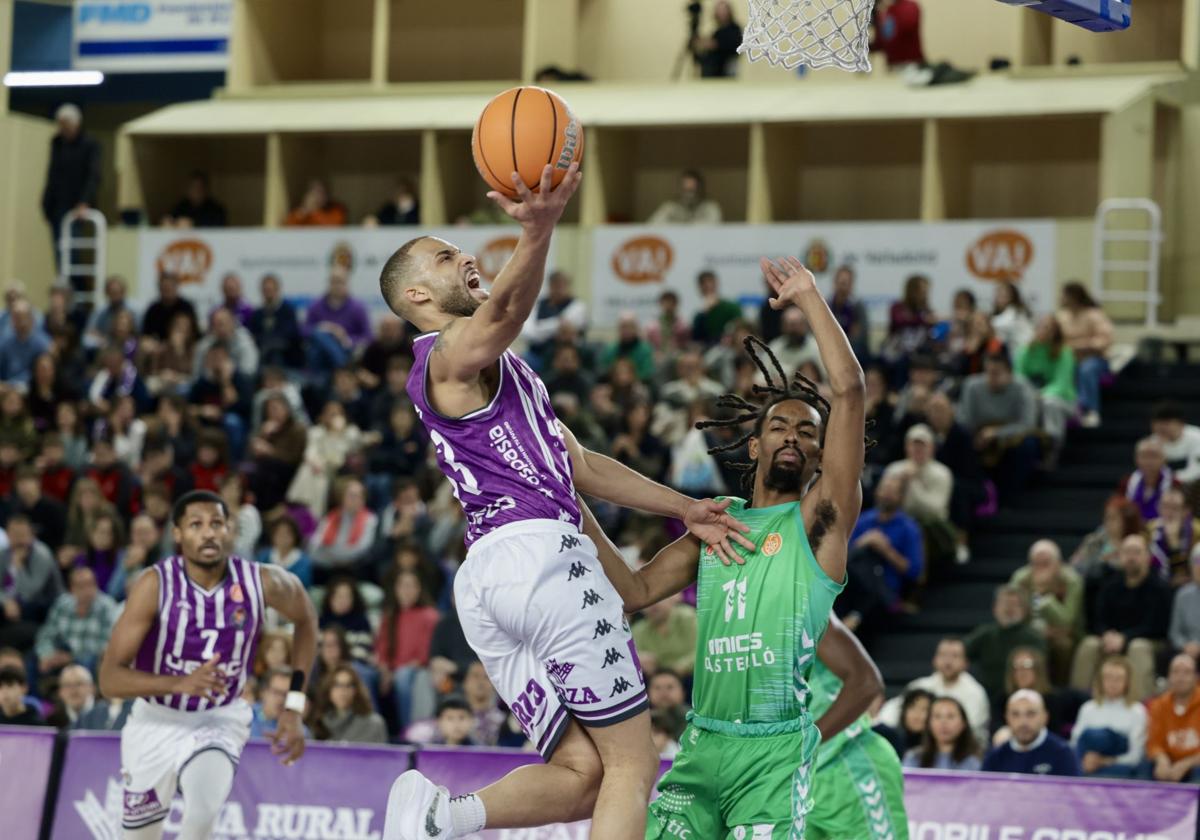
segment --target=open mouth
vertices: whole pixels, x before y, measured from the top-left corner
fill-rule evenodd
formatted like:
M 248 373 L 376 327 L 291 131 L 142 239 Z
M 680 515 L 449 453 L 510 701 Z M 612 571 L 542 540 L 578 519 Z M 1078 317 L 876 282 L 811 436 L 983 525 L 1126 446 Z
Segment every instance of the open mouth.
M 201 552 L 210 553 L 216 553 L 220 551 L 220 547 L 214 543 L 204 544 L 201 548 Z
M 481 288 L 481 278 L 479 272 L 474 268 L 468 270 L 465 279 L 468 289 L 475 290 Z

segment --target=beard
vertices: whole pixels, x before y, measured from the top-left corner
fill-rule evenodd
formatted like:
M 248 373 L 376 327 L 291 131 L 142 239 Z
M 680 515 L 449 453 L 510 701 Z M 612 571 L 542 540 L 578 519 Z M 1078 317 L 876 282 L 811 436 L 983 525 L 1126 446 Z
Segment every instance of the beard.
M 227 560 L 228 554 L 222 547 L 218 546 L 217 553 L 210 557 L 202 553 L 207 546 L 202 544 L 193 552 L 184 552 L 184 557 L 188 562 L 205 569 L 212 569 L 218 567 Z
M 465 287 L 458 287 L 450 290 L 440 302 L 440 308 L 444 313 L 458 317 L 471 317 L 479 307 L 481 302 L 471 295 Z
M 773 460 L 767 473 L 764 478 L 764 486 L 768 489 L 783 493 L 799 493 L 803 487 L 803 478 L 807 461 L 807 457 L 795 450 L 799 454 L 799 460 L 795 463 L 781 463 L 778 459 L 778 452 Z

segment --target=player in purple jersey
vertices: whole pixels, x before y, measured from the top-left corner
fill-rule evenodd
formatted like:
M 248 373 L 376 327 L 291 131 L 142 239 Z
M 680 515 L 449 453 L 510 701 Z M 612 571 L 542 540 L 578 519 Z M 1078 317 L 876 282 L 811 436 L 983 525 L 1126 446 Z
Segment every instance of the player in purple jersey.
M 251 709 L 240 694 L 252 670 L 265 608 L 272 607 L 294 624 L 292 686 L 276 732 L 272 735 L 273 749 L 289 765 L 303 754 L 304 681 L 314 662 L 317 623 L 312 604 L 297 577 L 283 568 L 228 555 L 233 525 L 222 497 L 207 491 L 192 491 L 179 499 L 173 512 L 173 536 L 181 554 L 163 560 L 136 580 L 112 634 L 98 673 L 101 691 L 107 698 L 137 698 L 121 737 L 124 788 L 123 829 L 125 840 L 158 840 L 176 790 L 182 792 L 185 804 L 179 838 L 189 840 L 209 839 L 220 810 L 231 790 L 236 765 L 250 732 Z
M 475 258 L 442 239 L 426 236 L 407 242 L 384 264 L 380 290 L 391 309 L 426 334 L 416 338 L 408 392 L 429 433 L 441 466 L 466 514 L 468 554 L 453 584 L 464 633 L 499 692 L 547 763 L 522 768 L 476 793 L 453 797 L 413 770 L 399 777 L 389 797 L 383 840 L 463 837 L 487 828 L 527 827 L 591 818 L 594 840 L 642 838 L 646 804 L 660 764 L 651 740 L 643 675 L 618 595 L 602 571 L 593 542 L 582 533 L 576 490 L 617 504 L 682 519 L 699 538 L 732 557 L 731 538 L 753 548 L 721 503 L 688 499 L 603 456 L 580 449 L 574 459 L 567 448 L 571 433 L 558 424 L 543 382 L 508 346 L 517 338 L 539 295 L 553 228 L 581 180 L 576 163 L 552 191 L 550 165 L 545 168 L 536 194 L 513 172 L 519 202 L 488 194 L 522 229 L 515 252 L 485 293 Z

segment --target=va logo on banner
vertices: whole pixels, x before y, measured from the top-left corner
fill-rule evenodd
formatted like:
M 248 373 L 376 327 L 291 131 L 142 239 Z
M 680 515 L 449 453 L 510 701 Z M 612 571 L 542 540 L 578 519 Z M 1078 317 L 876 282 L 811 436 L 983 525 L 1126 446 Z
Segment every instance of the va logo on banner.
M 1028 237 L 1019 231 L 1009 229 L 992 231 L 983 236 L 969 247 L 966 256 L 967 267 L 973 275 L 981 279 L 998 281 L 1020 281 L 1033 259 L 1034 251 L 1032 243 Z
M 335 807 L 261 802 L 244 807 L 242 802 L 232 799 L 223 806 L 213 832 L 213 840 L 287 840 L 292 837 L 307 840 L 380 840 L 381 832 L 371 828 L 376 820 L 375 811 L 368 808 Z M 87 788 L 82 798 L 74 801 L 73 806 L 93 840 L 120 840 L 123 796 L 122 784 L 118 778 L 109 777 L 102 797 Z M 176 837 L 182 825 L 183 800 L 176 796 L 166 821 L 164 835 L 169 838 Z

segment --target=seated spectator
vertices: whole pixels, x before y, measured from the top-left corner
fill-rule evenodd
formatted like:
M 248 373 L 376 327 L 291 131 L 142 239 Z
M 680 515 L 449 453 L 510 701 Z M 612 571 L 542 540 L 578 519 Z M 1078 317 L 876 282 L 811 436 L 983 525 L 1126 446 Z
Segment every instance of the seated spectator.
M 393 194 L 379 209 L 375 214 L 366 216 L 363 221 L 364 227 L 382 226 L 415 225 L 420 224 L 420 205 L 416 189 L 408 178 L 397 178 Z
M 1123 654 L 1127 656 L 1133 669 L 1134 697 L 1140 701 L 1151 694 L 1154 684 L 1154 664 L 1157 653 L 1166 640 L 1170 613 L 1170 589 L 1162 578 L 1151 572 L 1149 547 L 1144 535 L 1137 534 L 1128 537 L 1121 543 L 1120 554 L 1124 573 L 1122 577 L 1109 580 L 1099 592 L 1095 619 L 1089 630 L 1091 634 L 1081 641 L 1074 657 L 1071 685 L 1085 691 L 1094 679 L 1099 661 L 1104 656 Z
M 1177 653 L 1186 653 L 1194 659 L 1200 660 L 1200 546 L 1196 546 L 1191 554 L 1190 565 L 1192 580 L 1178 589 L 1174 596 L 1168 637 L 1172 652 Z
M 1064 684 L 1068 679 L 1072 654 L 1084 628 L 1083 580 L 1077 571 L 1063 564 L 1061 552 L 1056 543 L 1050 540 L 1039 540 L 1030 547 L 1027 564 L 1013 573 L 1009 583 L 1025 592 L 1032 605 L 1032 626 L 1044 638 L 1049 655 L 1054 684 Z
M 240 460 L 245 444 L 253 390 L 253 381 L 238 369 L 226 347 L 221 344 L 212 344 L 204 355 L 201 373 L 188 390 L 187 396 L 192 416 L 201 426 L 224 432 L 233 458 Z
M 691 330 L 689 326 L 679 314 L 679 295 L 668 288 L 661 293 L 658 300 L 659 308 L 658 316 L 645 326 L 645 335 L 655 350 L 664 356 L 668 356 L 687 347 L 691 339 Z
M 600 388 L 594 389 L 590 407 L 597 418 L 612 437 L 620 433 L 624 418 L 637 402 L 651 402 L 651 389 L 639 377 L 633 360 L 626 357 L 618 357 L 607 374 L 609 395 L 607 401 L 612 405 L 604 406 L 605 400 L 597 392 Z M 611 416 L 606 413 L 609 409 L 613 412 Z
M 232 314 L 237 325 L 243 328 L 248 328 L 253 314 L 255 310 L 244 297 L 242 282 L 240 276 L 234 272 L 227 272 L 221 278 L 221 298 L 219 302 L 210 314 L 210 320 L 217 310 L 223 309 Z
M 0 391 L 0 441 L 12 444 L 18 449 L 23 457 L 31 457 L 37 440 L 37 433 L 32 419 L 27 411 L 24 395 L 14 387 Z
M 894 727 L 882 722 L 877 723 L 875 730 L 889 741 L 899 757 L 903 758 L 908 752 L 920 746 L 928 726 L 930 710 L 935 697 L 931 692 L 921 688 L 909 688 L 904 692 L 901 702 L 898 725 Z
M 164 272 L 158 276 L 159 297 L 149 305 L 143 317 L 141 327 L 143 337 L 142 348 L 147 352 L 153 352 L 155 343 L 165 341 L 176 316 L 182 314 L 192 322 L 192 335 L 199 335 L 199 323 L 193 303 L 179 295 L 179 280 L 175 275 Z
M 692 340 L 706 347 L 710 347 L 719 343 L 722 339 L 730 323 L 743 317 L 741 307 L 734 301 L 722 298 L 719 291 L 719 281 L 717 276 L 712 270 L 704 270 L 697 275 L 697 284 L 701 299 L 700 309 L 693 318 L 692 327 Z
M 80 395 L 79 382 L 70 380 L 66 371 L 62 370 L 52 353 L 44 353 L 35 360 L 28 392 L 26 396 L 25 406 L 34 431 L 40 435 L 52 429 L 55 419 L 55 412 L 58 404 L 63 401 L 73 401 Z
M 930 329 L 938 320 L 929 303 L 930 281 L 925 275 L 913 274 L 906 279 L 902 298 L 891 306 L 889 313 L 889 324 L 887 336 L 880 350 L 880 356 L 889 373 L 890 383 L 898 388 L 907 380 L 908 360 L 911 355 L 926 346 L 929 341 Z
M 134 400 L 139 413 L 146 413 L 151 408 L 151 394 L 135 365 L 123 355 L 119 348 L 115 348 L 110 346 L 101 351 L 99 358 L 100 364 L 96 374 L 91 381 L 86 392 L 91 409 L 100 414 L 108 413 L 120 397 L 131 396 Z
M 306 588 L 311 587 L 313 574 L 312 561 L 303 548 L 299 527 L 291 516 L 284 514 L 268 524 L 269 545 L 259 550 L 257 556 L 258 562 L 278 565 L 292 572 Z
M 1180 486 L 1171 469 L 1167 466 L 1163 445 L 1158 438 L 1151 436 L 1142 439 L 1136 444 L 1135 459 L 1136 470 L 1121 480 L 1117 492 L 1135 504 L 1143 519 L 1147 521 L 1157 519 L 1160 515 L 1160 504 L 1167 490 L 1171 488 Z
M 180 199 L 162 220 L 162 227 L 185 229 L 194 228 L 211 228 L 224 227 L 226 223 L 226 208 L 210 195 L 208 175 L 200 170 L 194 170 L 189 177 L 184 197 Z
M 461 696 L 451 695 L 438 702 L 436 722 L 436 734 L 432 744 L 454 747 L 471 747 L 480 745 L 471 737 L 475 721 L 468 703 Z
M 317 694 L 317 699 L 310 716 L 312 729 L 317 740 L 347 743 L 367 743 L 382 744 L 387 743 L 387 730 L 383 719 L 374 709 L 365 685 L 354 668 L 348 665 L 339 665 L 323 678 Z
M 84 731 L 119 731 L 124 725 L 132 708 L 132 700 L 110 700 L 96 697 L 96 687 L 92 674 L 85 668 L 79 665 L 68 665 L 63 671 L 59 680 L 59 702 L 55 715 L 61 728 Z
M 648 218 L 647 223 L 652 225 L 671 224 L 719 224 L 723 221 L 721 208 L 717 202 L 706 197 L 704 176 L 697 170 L 685 170 L 680 176 L 677 197 L 663 202 Z
M 388 590 L 375 651 L 381 676 L 381 694 L 391 695 L 398 731 L 403 732 L 410 722 L 431 717 L 433 713 L 434 691 L 428 669 L 431 638 L 439 617 L 430 597 L 423 589 L 419 576 L 412 572 L 399 572 Z
M 333 570 L 351 570 L 367 561 L 378 523 L 377 517 L 366 505 L 366 489 L 360 481 L 352 478 L 343 480 L 335 491 L 336 505 L 320 521 L 310 539 L 308 548 L 314 567 L 315 575 L 318 581 L 326 579 Z
M 720 383 L 732 383 L 734 392 L 740 392 L 736 385 L 739 374 L 739 368 L 744 367 L 750 381 L 746 396 L 752 395 L 752 384 L 759 373 L 753 362 L 745 355 L 744 342 L 747 337 L 759 333 L 754 324 L 745 318 L 740 317 L 727 324 L 720 342 L 707 348 L 703 353 L 703 366 L 710 378 Z M 690 338 L 685 340 L 680 350 L 690 346 Z
M 309 182 L 300 205 L 288 213 L 284 221 L 284 226 L 344 226 L 347 220 L 347 212 L 344 205 L 330 197 L 326 183 L 322 179 L 316 178 Z
M 969 560 L 965 534 L 960 535 L 950 520 L 950 503 L 953 491 L 954 478 L 948 467 L 934 459 L 935 439 L 931 428 L 924 424 L 917 424 L 909 428 L 905 436 L 905 458 L 888 466 L 883 475 L 885 479 L 890 476 L 902 481 L 906 489 L 902 507 L 906 513 L 919 523 L 923 532 L 925 551 L 929 564 L 936 566 L 952 559 L 964 561 Z
M 725 442 L 713 429 L 702 430 L 695 427 L 697 423 L 711 419 L 707 404 L 698 400 L 689 407 L 682 437 L 671 447 L 670 458 L 671 466 L 668 481 L 669 486 L 681 492 L 700 498 L 704 498 L 727 494 L 730 485 L 726 483 L 718 456 L 710 453 L 711 449 Z
M 928 723 L 920 745 L 907 751 L 903 758 L 902 765 L 908 767 L 963 771 L 979 770 L 981 766 L 981 751 L 972 728 L 969 724 L 963 706 L 954 697 L 940 696 L 931 703 Z
M 337 575 L 330 578 L 326 589 L 326 593 L 319 619 L 319 626 L 322 630 L 332 627 L 339 627 L 343 631 L 349 656 L 352 661 L 365 664 L 372 661 L 375 642 L 375 634 L 368 616 L 366 604 L 355 580 L 347 575 Z
M 69 591 L 58 598 L 50 609 L 46 620 L 38 630 L 34 648 L 40 673 L 44 675 L 58 672 L 65 666 L 73 662 L 81 664 L 94 672 L 108 640 L 119 609 L 116 601 L 99 590 L 94 573 L 85 566 L 77 566 L 68 573 Z
M 1041 430 L 1051 439 L 1056 456 L 1065 440 L 1068 420 L 1075 415 L 1077 403 L 1075 380 L 1075 360 L 1073 352 L 1065 343 L 1059 322 L 1050 314 L 1039 320 L 1032 341 L 1016 352 L 1014 370 L 1038 390 L 1041 400 Z
M 41 435 L 41 452 L 35 463 L 41 474 L 41 483 L 42 491 L 47 498 L 60 504 L 66 504 L 69 498 L 71 489 L 76 477 L 74 469 L 65 462 L 65 451 L 62 437 L 55 430 Z
M 263 364 L 295 369 L 303 368 L 305 356 L 304 344 L 295 307 L 284 298 L 280 278 L 270 273 L 263 276 L 260 285 L 263 304 L 251 314 L 249 321 L 246 325 L 257 344 Z
M 230 516 L 229 524 L 232 541 L 232 551 L 235 556 L 251 559 L 255 557 L 263 529 L 262 518 L 258 508 L 250 502 L 243 475 L 235 471 L 225 476 L 219 486 L 218 493 L 223 499 Z
M 1076 362 L 1077 389 L 1080 407 L 1083 413 L 1082 424 L 1086 429 L 1100 426 L 1100 392 L 1101 380 L 1109 371 L 1106 356 L 1113 342 L 1113 326 L 1111 320 L 1081 282 L 1070 282 L 1063 287 L 1060 300 L 1060 310 L 1055 314 L 1066 342 L 1073 352 Z
M 1081 775 L 1078 757 L 1067 742 L 1047 729 L 1047 712 L 1042 696 L 1031 689 L 1023 689 L 1014 693 L 1008 700 L 1006 708 L 1006 722 L 1012 736 L 1006 742 L 993 748 L 984 759 L 981 769 L 986 772 L 997 772 L 1048 775 L 1073 776 Z
M 392 410 L 396 404 L 410 403 L 406 389 L 408 377 L 411 367 L 411 360 L 404 357 L 397 357 L 389 360 L 384 375 L 382 386 L 378 390 L 373 399 L 371 413 L 373 427 L 378 428 L 386 426 L 389 421 Z
M 960 289 L 954 295 L 953 306 L 943 358 L 946 369 L 954 376 L 959 377 L 982 372 L 984 355 L 991 353 L 1004 352 L 1004 348 L 993 337 L 991 324 L 986 314 L 978 308 L 976 296 L 969 289 Z M 1011 354 L 1006 353 L 1007 358 L 1011 358 Z
M 142 356 L 136 321 L 131 311 L 121 311 L 113 318 L 111 338 L 107 346 L 120 350 L 125 359 L 136 362 Z
M 263 421 L 250 441 L 249 449 L 253 470 L 249 477 L 249 484 L 260 510 L 271 511 L 283 502 L 306 452 L 308 432 L 302 422 L 296 419 L 294 410 L 282 393 L 277 391 L 269 394 L 264 404 Z
M 964 383 L 959 408 L 959 421 L 974 437 L 975 447 L 985 468 L 991 472 L 1003 499 L 1009 498 L 1024 488 L 1033 472 L 1039 457 L 1037 397 L 1028 383 L 1014 377 L 1010 360 L 1002 353 L 988 354 L 984 362 L 984 372 L 967 377 Z
M 1183 409 L 1179 404 L 1172 401 L 1165 401 L 1155 406 L 1152 418 L 1152 432 L 1162 443 L 1167 466 L 1172 470 L 1177 480 L 1189 485 L 1200 480 L 1200 427 L 1186 423 Z
M 1188 655 L 1180 654 L 1171 659 L 1167 680 L 1168 690 L 1150 701 L 1147 709 L 1148 731 L 1146 746 L 1146 758 L 1152 764 L 1151 777 L 1158 781 L 1200 783 L 1200 689 L 1197 685 L 1196 661 Z
M 376 335 L 364 346 L 359 362 L 357 378 L 362 387 L 372 392 L 376 391 L 384 381 L 389 366 L 395 358 L 411 363 L 413 355 L 412 340 L 407 331 L 407 323 L 398 318 L 385 316 L 378 322 Z
M 856 357 L 863 364 L 870 360 L 869 341 L 870 325 L 866 308 L 861 299 L 854 295 L 855 272 L 852 266 L 842 265 L 835 271 L 833 282 L 833 292 L 827 301 L 831 311 L 846 334 Z
M 519 744 L 507 744 L 509 740 L 505 725 L 508 715 L 501 706 L 494 687 L 481 662 L 474 660 L 466 666 L 462 683 L 463 698 L 466 702 L 471 715 L 470 737 L 473 743 L 480 746 L 519 746 Z
M 650 431 L 651 411 L 649 402 L 639 400 L 631 405 L 621 424 L 620 430 L 609 446 L 611 457 L 654 481 L 664 482 L 670 466 L 670 448 L 656 435 Z
M 348 270 L 336 264 L 330 271 L 327 294 L 312 301 L 306 313 L 304 330 L 306 341 L 308 365 L 319 371 L 328 373 L 346 366 L 355 352 L 369 341 L 372 333 L 369 316 L 365 304 L 350 295 Z
M 918 581 L 924 567 L 924 552 L 919 525 L 900 508 L 906 491 L 903 481 L 893 475 L 883 478 L 876 489 L 875 507 L 862 512 L 851 535 L 847 569 L 847 585 L 838 601 L 838 615 L 853 629 L 876 622 L 883 613 L 896 607 L 904 592 L 904 587 Z
M 185 467 L 195 458 L 197 446 L 197 426 L 192 420 L 189 413 L 189 407 L 184 396 L 169 394 L 159 398 L 157 409 L 154 416 L 155 437 L 168 443 L 174 451 L 174 462 Z
M 705 376 L 702 356 L 697 350 L 689 349 L 679 353 L 675 363 L 675 378 L 665 383 L 662 388 L 660 398 L 678 409 L 686 409 L 697 401 L 712 400 L 722 396 L 726 390 L 721 384 Z
M 906 692 L 916 689 L 921 689 L 937 697 L 946 697 L 954 699 L 964 711 L 968 724 L 979 740 L 986 740 L 990 715 L 990 703 L 988 695 L 983 687 L 969 672 L 965 644 L 961 638 L 947 637 L 939 641 L 932 661 L 934 672 L 928 676 L 917 678 L 906 685 Z M 902 715 L 901 708 L 902 698 L 898 696 L 887 701 L 880 710 L 877 721 L 894 728 L 900 726 Z
M 896 410 L 896 396 L 888 387 L 886 370 L 873 364 L 865 369 L 865 384 L 866 388 L 865 417 L 870 436 L 875 441 L 875 445 L 866 450 L 863 481 L 865 489 L 873 489 L 888 464 L 892 463 L 903 445 Z
M 564 392 L 572 394 L 581 402 L 586 401 L 595 385 L 592 375 L 582 369 L 581 360 L 578 348 L 571 345 L 561 345 L 556 348 L 548 370 L 543 375 L 547 389 L 552 397 Z
M 139 466 L 142 460 L 142 452 L 148 428 L 146 421 L 139 417 L 134 399 L 130 396 L 120 396 L 106 420 L 98 420 L 96 426 L 103 427 L 104 433 L 111 436 L 117 456 L 129 469 L 134 470 Z
M 684 677 L 691 675 L 695 665 L 697 630 L 696 610 L 691 606 L 683 603 L 678 594 L 642 609 L 643 619 L 633 624 L 632 632 L 644 670 L 653 673 L 664 667 Z
M 1032 312 L 1024 301 L 1018 285 L 1012 281 L 1005 280 L 997 284 L 993 299 L 993 309 L 990 321 L 993 334 L 1005 347 L 1011 357 L 1017 357 L 1034 338 L 1035 332 Z
M 428 545 L 427 536 L 433 525 L 426 503 L 422 500 L 418 483 L 414 479 L 402 478 L 396 480 L 392 489 L 392 499 L 379 515 L 379 527 L 375 548 L 377 564 L 384 567 L 391 563 L 397 551 L 404 546 L 418 544 Z
M 636 315 L 631 312 L 624 312 L 619 317 L 617 327 L 617 337 L 615 341 L 606 346 L 601 354 L 600 363 L 601 370 L 611 373 L 617 361 L 621 359 L 628 359 L 634 367 L 637 379 L 644 382 L 652 379 L 657 370 L 652 347 L 640 334 L 640 328 Z
M 0 581 L 6 582 L 0 589 L 0 647 L 11 647 L 27 652 L 32 646 L 39 626 L 62 591 L 63 586 L 59 567 L 51 550 L 34 536 L 33 524 L 26 514 L 16 513 L 10 516 L 5 526 L 8 545 L 0 550 Z
M 117 568 L 109 586 L 110 593 L 119 601 L 124 601 L 128 588 L 141 572 L 155 564 L 165 556 L 162 532 L 155 520 L 147 513 L 141 513 L 131 521 L 129 545 L 119 551 Z
M 1106 504 L 1101 526 L 1085 537 L 1070 559 L 1071 565 L 1083 576 L 1085 585 L 1086 620 L 1085 625 L 1090 626 L 1094 620 L 1099 589 L 1111 578 L 1120 577 L 1122 573 L 1120 546 L 1124 539 L 1133 534 L 1144 533 L 1144 524 L 1136 505 L 1121 496 L 1113 496 Z
M 219 431 L 205 428 L 197 437 L 197 444 L 195 458 L 188 471 L 193 489 L 217 492 L 229 469 L 229 458 L 226 437 Z
M 120 567 L 119 550 L 125 542 L 124 527 L 118 515 L 103 513 L 93 519 L 84 549 L 74 557 L 72 565 L 76 567 L 88 567 L 93 573 L 100 591 L 108 594 L 116 599 L 123 598 L 123 582 L 118 573 Z M 120 589 L 112 584 L 121 583 Z
M 288 667 L 291 660 L 293 639 L 291 632 L 275 631 L 268 631 L 263 633 L 261 641 L 257 649 L 254 665 L 254 675 L 261 680 L 272 669 Z
M 1176 588 L 1190 581 L 1192 577 L 1189 559 L 1195 546 L 1200 545 L 1200 518 L 1196 518 L 1183 489 L 1173 485 L 1165 491 L 1159 503 L 1160 516 L 1147 522 L 1147 530 L 1152 554 L 1166 571 L 1172 588 Z
M 821 382 L 826 378 L 826 372 L 814 339 L 812 338 L 807 321 L 798 307 L 791 306 L 783 310 L 781 325 L 781 334 L 768 345 L 777 358 L 785 371 L 794 371 L 808 363 L 814 363 L 820 373 Z
M 657 752 L 662 759 L 672 760 L 679 752 L 681 748 L 678 739 L 678 731 L 683 728 L 681 724 L 677 723 L 677 716 L 668 710 L 654 710 L 651 714 L 651 736 Z
M 678 674 L 664 667 L 660 667 L 649 679 L 647 688 L 649 705 L 651 710 L 687 710 L 690 706 L 687 701 L 687 696 L 682 679 Z
M 34 363 L 37 357 L 50 350 L 50 338 L 34 323 L 34 313 L 28 302 L 20 299 L 11 308 L 11 329 L 7 336 L 0 341 L 0 382 L 12 385 L 27 386 L 30 380 Z
M 479 660 L 467 641 L 457 611 L 452 592 L 450 608 L 443 613 L 434 629 L 430 646 L 430 671 L 435 688 L 442 694 L 448 693 L 455 682 L 463 680 L 465 692 L 470 702 L 471 694 L 466 685 L 466 676 L 471 665 Z
M 15 479 L 14 494 L 3 506 L 3 518 L 7 519 L 19 514 L 27 517 L 33 528 L 35 539 L 44 543 L 52 550 L 56 550 L 61 545 L 66 525 L 66 512 L 64 506 L 59 502 L 46 496 L 42 487 L 42 477 L 36 467 L 28 466 L 18 468 Z
M 70 503 L 68 507 L 67 528 L 64 544 L 60 549 L 67 560 L 73 560 L 76 553 L 85 546 L 94 520 L 101 515 L 108 514 L 117 515 L 117 509 L 105 499 L 97 482 L 88 476 L 81 476 L 72 489 Z
M 363 434 L 359 427 L 348 421 L 344 406 L 334 400 L 325 404 L 318 422 L 308 429 L 303 459 L 287 492 L 287 501 L 304 506 L 316 516 L 321 516 L 326 510 L 331 484 L 346 463 L 347 459 L 378 438 L 378 432 Z
M 259 353 L 253 337 L 249 330 L 240 324 L 235 314 L 225 307 L 220 307 L 213 312 L 210 323 L 210 331 L 197 345 L 194 353 L 195 361 L 192 378 L 199 378 L 202 373 L 202 364 L 212 347 L 219 344 L 225 347 L 238 373 L 251 379 L 257 375 L 259 367 Z
M 111 343 L 113 321 L 119 312 L 128 312 L 136 318 L 136 314 L 127 302 L 128 284 L 124 277 L 115 274 L 107 276 L 103 289 L 105 301 L 104 305 L 95 307 L 89 316 L 82 338 L 83 346 L 91 352 Z
M 993 605 L 993 621 L 976 627 L 965 639 L 967 656 L 976 665 L 976 674 L 994 706 L 998 706 L 1005 694 L 1005 678 L 1012 650 L 1024 646 L 1043 651 L 1045 643 L 1042 636 L 1033 628 L 1030 619 L 1030 604 L 1025 592 L 1014 586 L 1007 584 L 997 587 Z
M 134 515 L 140 511 L 140 490 L 135 476 L 124 463 L 118 460 L 114 442 L 108 435 L 101 435 L 94 440 L 92 446 L 92 466 L 84 472 L 82 478 L 87 478 L 95 482 L 105 500 L 125 516 Z
M 1005 693 L 993 710 L 993 720 L 999 721 L 1003 719 L 1003 712 L 1007 698 L 1017 691 L 1024 689 L 1034 690 L 1043 697 L 1048 717 L 1048 726 L 1051 732 L 1066 737 L 1070 734 L 1080 708 L 1088 697 L 1088 693 L 1069 688 L 1059 689 L 1052 687 L 1044 653 L 1038 649 L 1030 647 L 1017 647 L 1010 654 L 1004 682 Z M 1007 727 L 1001 727 L 993 738 L 993 744 L 999 744 L 1011 736 Z
M 573 294 L 571 275 L 562 270 L 553 270 L 546 280 L 546 294 L 538 300 L 529 318 L 523 326 L 521 333 L 528 343 L 535 369 L 544 371 L 549 365 L 553 355 L 553 344 L 560 325 L 564 322 L 572 323 L 581 337 L 585 333 L 588 325 L 588 315 L 586 303 Z
M 40 713 L 34 706 L 26 702 L 28 690 L 28 682 L 23 669 L 9 665 L 0 667 L 0 725 L 40 726 L 45 724 Z
M 1127 778 L 1135 777 L 1143 758 L 1147 735 L 1147 709 L 1132 698 L 1132 671 L 1129 660 L 1115 655 L 1103 661 L 1093 687 L 1093 698 L 1084 704 L 1080 711 L 1070 740 L 1079 755 L 1081 767 L 1085 775 Z
M 269 670 L 260 677 L 258 687 L 258 701 L 253 704 L 250 728 L 250 738 L 265 738 L 276 731 L 291 682 L 292 669 L 286 665 Z M 307 726 L 304 733 L 308 735 Z

